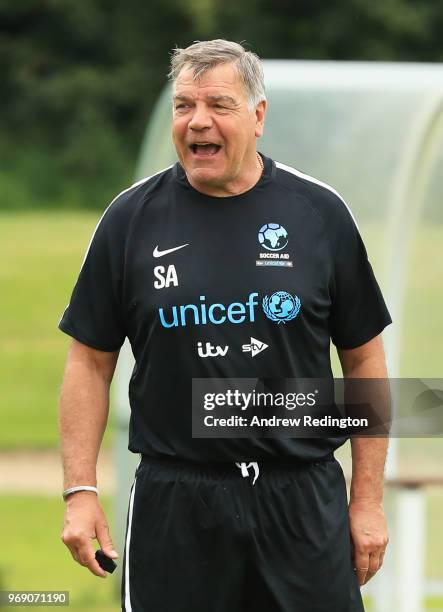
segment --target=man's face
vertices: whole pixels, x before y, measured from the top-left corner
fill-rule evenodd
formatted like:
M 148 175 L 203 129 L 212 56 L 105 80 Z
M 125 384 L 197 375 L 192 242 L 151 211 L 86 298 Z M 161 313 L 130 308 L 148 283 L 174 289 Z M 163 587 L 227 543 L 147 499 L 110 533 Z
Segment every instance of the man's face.
M 194 81 L 192 70 L 185 66 L 181 71 L 176 81 L 173 100 L 173 115 L 172 134 L 178 157 L 191 183 L 197 187 L 219 189 L 237 183 L 242 174 L 256 164 L 256 138 L 262 136 L 266 102 L 262 102 L 252 111 L 248 108 L 245 89 L 234 66 L 228 63 L 219 65 L 204 73 L 198 80 Z

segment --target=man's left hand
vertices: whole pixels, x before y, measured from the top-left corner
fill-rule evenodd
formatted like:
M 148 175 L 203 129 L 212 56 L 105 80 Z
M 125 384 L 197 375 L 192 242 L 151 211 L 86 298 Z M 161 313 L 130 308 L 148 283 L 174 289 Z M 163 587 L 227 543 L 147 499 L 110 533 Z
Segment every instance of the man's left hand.
M 360 586 L 366 584 L 376 573 L 382 565 L 385 551 L 389 540 L 386 521 L 382 505 L 372 501 L 352 501 L 349 505 L 349 515 L 350 527 L 353 551 L 353 562 Z

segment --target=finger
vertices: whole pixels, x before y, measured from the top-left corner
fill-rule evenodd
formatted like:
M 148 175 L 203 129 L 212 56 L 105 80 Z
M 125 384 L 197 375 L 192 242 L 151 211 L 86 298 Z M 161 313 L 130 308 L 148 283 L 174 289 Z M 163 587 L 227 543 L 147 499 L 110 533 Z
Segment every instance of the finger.
M 383 551 L 380 553 L 379 562 L 379 570 L 382 567 L 384 560 L 385 551 Z
M 368 571 L 366 568 L 356 568 L 356 572 L 359 586 L 363 586 L 365 584 Z
M 369 557 L 369 566 L 368 571 L 366 575 L 365 582 L 365 584 L 376 574 L 379 569 L 380 565 L 380 554 L 378 553 L 371 553 Z
M 100 547 L 106 555 L 114 559 L 118 558 L 118 553 L 114 548 L 112 540 L 109 531 L 109 525 L 105 522 L 97 523 L 96 528 L 97 539 L 99 543 Z
M 361 587 L 365 582 L 366 578 L 369 568 L 369 554 L 360 552 L 356 550 L 354 556 L 354 568 L 356 572 L 359 584 Z
M 92 545 L 92 540 L 77 547 L 76 553 L 75 553 L 78 561 L 82 566 L 86 567 L 95 575 L 103 578 L 107 577 L 106 571 L 102 569 L 95 558 L 95 552 Z

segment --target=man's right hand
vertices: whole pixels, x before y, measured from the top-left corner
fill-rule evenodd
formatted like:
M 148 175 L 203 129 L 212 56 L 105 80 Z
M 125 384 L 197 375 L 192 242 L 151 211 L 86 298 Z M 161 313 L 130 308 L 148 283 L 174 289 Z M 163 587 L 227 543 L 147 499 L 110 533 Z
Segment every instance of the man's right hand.
M 96 493 L 89 491 L 79 491 L 68 496 L 66 500 L 66 508 L 64 518 L 64 523 L 61 538 L 63 542 L 69 549 L 74 560 L 86 567 L 95 575 L 106 578 L 106 573 L 99 565 L 95 557 L 95 552 L 92 540 L 97 539 L 100 547 L 106 555 L 114 559 L 118 558 L 118 553 L 114 550 L 106 518 L 98 500 Z

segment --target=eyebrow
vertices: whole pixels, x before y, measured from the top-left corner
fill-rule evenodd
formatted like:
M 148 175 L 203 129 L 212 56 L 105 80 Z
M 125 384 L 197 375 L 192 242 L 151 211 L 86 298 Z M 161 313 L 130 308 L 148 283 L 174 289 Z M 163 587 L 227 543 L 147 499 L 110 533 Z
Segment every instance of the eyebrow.
M 228 95 L 218 94 L 204 96 L 206 98 L 204 99 L 219 102 L 227 102 L 234 105 L 237 105 L 237 101 L 232 97 Z M 191 99 L 187 96 L 179 94 L 173 96 L 174 101 L 178 100 L 187 101 Z

